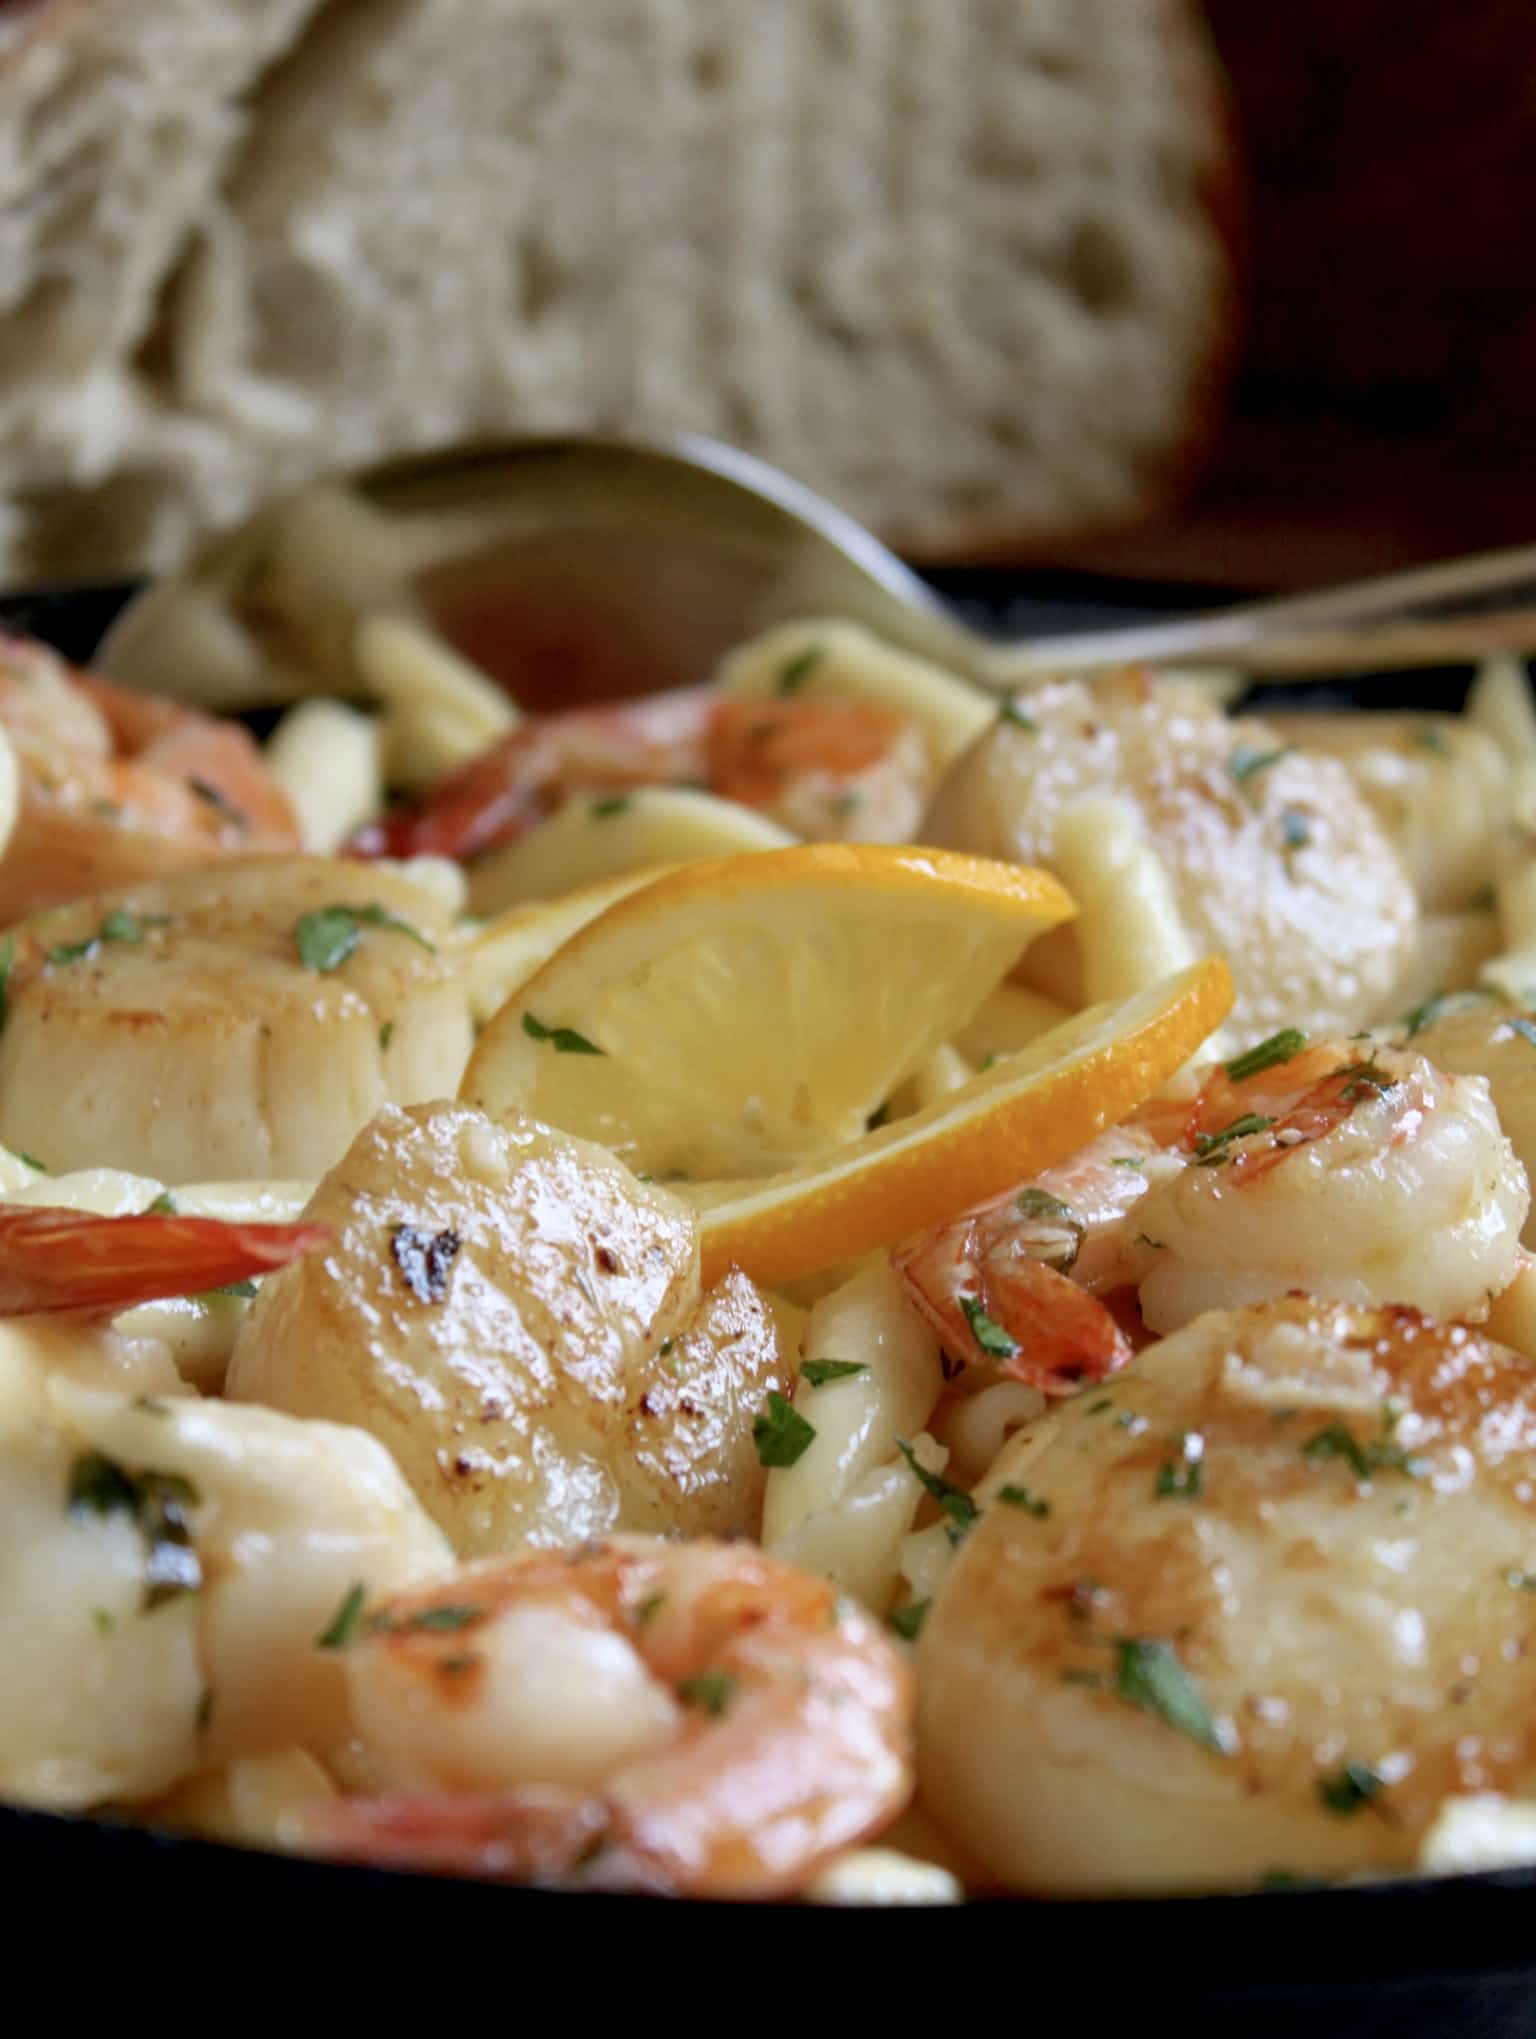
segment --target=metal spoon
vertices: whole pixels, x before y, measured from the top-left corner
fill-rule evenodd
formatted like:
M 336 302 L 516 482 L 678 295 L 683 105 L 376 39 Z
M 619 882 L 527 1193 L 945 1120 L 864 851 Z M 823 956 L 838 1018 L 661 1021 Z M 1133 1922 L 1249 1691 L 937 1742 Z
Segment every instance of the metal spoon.
M 500 680 L 528 707 L 623 695 L 703 677 L 723 652 L 776 621 L 818 615 L 845 616 L 998 690 L 1052 671 L 1148 661 L 1286 675 L 1467 659 L 1495 649 L 1536 650 L 1536 544 L 1329 591 L 1244 605 L 1190 619 L 1003 645 L 972 630 L 864 527 L 800 484 L 758 459 L 701 437 L 651 443 L 573 437 L 510 440 L 400 460 L 311 488 L 212 543 L 187 570 L 131 605 L 103 648 L 107 669 L 165 689 L 194 650 L 204 666 L 198 692 L 230 707 L 311 690 L 320 671 L 330 687 L 355 685 L 350 644 L 363 613 L 402 608 Z

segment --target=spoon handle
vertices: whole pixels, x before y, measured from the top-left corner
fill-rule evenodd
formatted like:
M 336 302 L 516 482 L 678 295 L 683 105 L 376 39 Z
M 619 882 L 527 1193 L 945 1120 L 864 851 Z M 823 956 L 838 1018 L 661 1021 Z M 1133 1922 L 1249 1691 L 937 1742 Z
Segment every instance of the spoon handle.
M 1269 599 L 1198 617 L 1038 639 L 997 649 L 988 662 L 988 679 L 999 685 L 1022 683 L 1051 671 L 1140 663 L 1230 667 L 1275 678 L 1475 660 L 1496 652 L 1536 653 L 1536 545 L 1527 545 L 1380 577 L 1320 593 Z M 1475 602 L 1476 606 L 1456 614 L 1456 604 Z

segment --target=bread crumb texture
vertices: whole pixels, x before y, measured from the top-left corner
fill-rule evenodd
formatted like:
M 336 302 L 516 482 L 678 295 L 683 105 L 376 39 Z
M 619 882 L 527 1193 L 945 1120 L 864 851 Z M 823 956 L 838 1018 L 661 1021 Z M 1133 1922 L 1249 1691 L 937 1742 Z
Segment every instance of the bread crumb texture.
M 10 582 L 174 565 L 198 536 L 321 469 L 485 433 L 527 430 L 703 431 L 765 453 L 913 551 L 935 558 L 1012 547 L 1129 521 L 1153 507 L 1187 471 L 1217 397 L 1231 330 L 1225 105 L 1194 9 L 1179 0 L 624 0 L 224 0 L 43 0 L 0 30 L 0 572 Z

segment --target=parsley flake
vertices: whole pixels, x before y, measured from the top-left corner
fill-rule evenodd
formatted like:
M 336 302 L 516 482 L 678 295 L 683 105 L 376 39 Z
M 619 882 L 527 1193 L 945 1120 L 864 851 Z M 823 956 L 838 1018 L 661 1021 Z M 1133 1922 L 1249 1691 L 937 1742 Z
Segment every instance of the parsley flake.
M 1229 769 L 1234 780 L 1243 786 L 1257 774 L 1273 766 L 1293 751 L 1294 747 L 1288 745 L 1266 750 L 1244 743 L 1234 751 L 1229 761 Z
M 674 1689 L 679 1699 L 686 1705 L 696 1706 L 713 1718 L 719 1718 L 725 1713 L 734 1690 L 735 1680 L 725 1672 L 706 1672 L 678 1681 Z
M 796 1464 L 815 1439 L 816 1430 L 778 1390 L 769 1390 L 764 1410 L 754 1419 L 752 1433 L 760 1464 L 767 1468 L 788 1467 Z
M 388 1020 L 380 1027 L 378 1035 L 378 1044 L 381 1052 L 389 1050 L 395 1031 L 395 1024 L 394 1020 Z
M 1517 1034 L 1530 1045 L 1536 1046 L 1536 1023 L 1524 1016 L 1517 1016 L 1510 1019 L 1508 1023 L 1512 1031 Z
M 828 1384 L 860 1375 L 869 1372 L 867 1363 L 827 1359 L 805 1361 L 801 1366 L 799 1376 L 814 1388 L 820 1388 Z
M 254 1281 L 247 1279 L 220 1286 L 202 1293 L 196 1300 L 206 1301 L 218 1297 L 224 1297 L 249 1300 L 254 1298 L 257 1292 Z
M 435 946 L 410 924 L 376 903 L 356 908 L 339 904 L 306 913 L 295 924 L 294 937 L 302 966 L 326 975 L 340 967 L 359 947 L 365 927 L 375 927 L 402 934 L 432 954 Z
M 1426 1462 L 1409 1454 L 1390 1440 L 1396 1418 L 1389 1411 L 1384 1415 L 1382 1437 L 1363 1445 L 1343 1423 L 1335 1422 L 1307 1439 L 1300 1448 L 1304 1457 L 1318 1462 L 1336 1458 L 1344 1460 L 1359 1481 L 1368 1480 L 1374 1472 L 1393 1472 L 1409 1478 L 1422 1476 L 1428 1469 Z
M 316 1647 L 326 1650 L 346 1649 L 356 1639 L 361 1629 L 363 1612 L 366 1599 L 366 1585 L 360 1581 L 353 1584 L 343 1598 L 332 1618 L 324 1630 L 316 1639 Z
M 1385 1787 L 1385 1780 L 1367 1765 L 1348 1761 L 1335 1775 L 1318 1779 L 1317 1792 L 1322 1804 L 1333 1814 L 1340 1817 L 1353 1817 L 1364 1807 L 1379 1798 Z
M 115 1618 L 108 1609 L 96 1607 L 91 1610 L 92 1623 L 98 1634 L 105 1636 L 112 1633 L 115 1628 Z
M 1116 1167 L 1141 1173 L 1145 1173 L 1145 1163 L 1143 1159 L 1133 1156 L 1113 1156 L 1111 1160 L 1111 1165 Z
M 910 1442 L 899 1437 L 894 1441 L 918 1481 L 948 1519 L 957 1540 L 967 1532 L 979 1518 L 981 1512 L 971 1495 L 921 1465 Z
M 811 673 L 825 655 L 825 647 L 812 644 L 788 659 L 780 669 L 776 681 L 776 693 L 782 697 L 792 696 L 802 688 Z
M 1226 1076 L 1235 1083 L 1247 1081 L 1256 1075 L 1294 1059 L 1308 1044 L 1309 1035 L 1297 1028 L 1291 1027 L 1279 1031 L 1247 1051 L 1224 1064 Z
M 470 1626 L 484 1619 L 485 1611 L 481 1606 L 470 1604 L 445 1604 L 428 1608 L 407 1617 L 398 1625 L 405 1631 L 439 1632 L 453 1632 Z
M 1434 725 L 1426 724 L 1415 731 L 1411 740 L 1416 746 L 1436 754 L 1446 754 L 1448 747 L 1443 735 Z
M 645 1627 L 659 1614 L 669 1596 L 663 1591 L 658 1591 L 647 1596 L 636 1605 L 633 1616 L 636 1626 Z
M 186 783 L 191 791 L 235 827 L 243 831 L 249 828 L 249 819 L 245 812 L 238 807 L 211 781 L 196 775 L 190 775 Z
M 1503 1577 L 1504 1583 L 1519 1591 L 1536 1594 L 1536 1572 L 1515 1568 L 1504 1572 Z
M 590 816 L 593 820 L 604 820 L 614 818 L 624 813 L 632 805 L 632 796 L 628 794 L 617 794 L 596 799 L 591 802 L 589 810 Z
M 1115 1696 L 1153 1715 L 1218 1755 L 1231 1753 L 1230 1737 L 1221 1731 L 1197 1685 L 1180 1661 L 1174 1647 L 1166 1641 L 1130 1638 L 1115 1642 L 1116 1659 Z
M 959 1298 L 960 1306 L 975 1342 L 982 1352 L 991 1357 L 1006 1359 L 1016 1357 L 1020 1348 L 1006 1330 L 987 1314 L 978 1298 L 962 1294 Z
M 1225 1150 L 1233 1142 L 1267 1130 L 1276 1124 L 1276 1118 L 1250 1113 L 1239 1117 L 1214 1134 L 1198 1134 L 1193 1142 L 1198 1166 L 1222 1166 L 1230 1157 Z
M 1050 1503 L 1034 1494 L 1026 1485 L 1007 1484 L 1000 1488 L 997 1495 L 998 1501 L 1037 1519 L 1047 1518 L 1051 1513 Z
M 1016 700 L 1010 697 L 1004 701 L 999 712 L 999 722 L 1017 728 L 1028 734 L 1038 734 L 1040 724 L 1018 706 Z
M 53 964 L 64 965 L 94 956 L 104 944 L 138 945 L 143 941 L 145 929 L 170 925 L 170 916 L 148 915 L 137 917 L 124 909 L 116 909 L 106 915 L 95 933 L 78 942 L 57 945 L 48 951 L 48 961 Z
M 158 1194 L 146 1208 L 145 1215 L 177 1215 L 178 1208 L 173 1195 L 168 1189 Z
M 1293 852 L 1310 845 L 1312 841 L 1312 833 L 1310 823 L 1306 815 L 1294 808 L 1284 808 L 1280 816 L 1282 842 L 1285 852 Z
M 576 1030 L 564 1027 L 548 1027 L 529 1012 L 524 1012 L 521 1023 L 524 1034 L 534 1041 L 548 1043 L 559 1053 L 599 1056 L 606 1052 Z
M 192 1540 L 189 1512 L 201 1499 L 194 1485 L 179 1474 L 149 1471 L 133 1474 L 100 1453 L 77 1455 L 71 1466 L 67 1494 L 68 1511 L 75 1516 L 126 1514 L 137 1526 L 145 1548 L 143 1609 L 146 1613 L 185 1592 L 198 1590 L 202 1583 L 202 1568 Z
M 931 1599 L 923 1599 L 909 1603 L 892 1611 L 888 1617 L 888 1625 L 899 1635 L 911 1643 L 918 1639 L 932 1604 Z
M 1199 1500 L 1203 1492 L 1203 1440 L 1197 1434 L 1185 1432 L 1179 1439 L 1180 1457 L 1176 1460 L 1165 1460 L 1159 1465 L 1154 1487 L 1154 1498 L 1165 1499 Z

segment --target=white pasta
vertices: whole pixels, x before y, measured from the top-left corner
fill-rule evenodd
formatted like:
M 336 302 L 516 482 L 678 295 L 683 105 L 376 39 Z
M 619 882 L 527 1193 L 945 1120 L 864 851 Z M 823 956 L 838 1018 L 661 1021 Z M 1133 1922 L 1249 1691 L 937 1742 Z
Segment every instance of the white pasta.
M 382 743 L 377 719 L 337 701 L 321 697 L 300 702 L 286 713 L 268 743 L 265 757 L 270 773 L 286 793 L 298 821 L 304 848 L 319 855 L 335 852 L 358 825 L 379 810 L 383 795 Z
M 893 1849 L 871 1847 L 853 1850 L 834 1861 L 804 1893 L 809 1902 L 821 1904 L 875 1906 L 954 1904 L 963 1900 L 963 1888 L 955 1876 L 937 1864 L 921 1861 Z
M 1509 872 L 1496 886 L 1497 906 L 1504 944 L 1502 950 L 1481 967 L 1478 982 L 1523 1005 L 1536 1001 L 1536 862 L 1529 862 Z
M 942 1388 L 937 1339 L 905 1304 L 897 1277 L 883 1260 L 869 1266 L 811 1310 L 803 1350 L 807 1359 L 832 1359 L 861 1365 L 861 1373 L 816 1388 L 801 1375 L 794 1407 L 815 1428 L 815 1439 L 794 1465 L 770 1472 L 764 1504 L 763 1541 L 772 1550 L 814 1514 L 838 1501 L 863 1475 L 895 1458 L 895 1439 L 914 1436 L 925 1424 Z
M 1180 916 L 1167 869 L 1144 835 L 1138 814 L 1129 801 L 1111 796 L 1090 796 L 1077 801 L 1062 814 L 1055 834 L 1058 875 L 1079 904 L 1079 918 L 1074 925 L 1082 959 L 1084 991 L 1088 1003 L 1130 996 L 1195 961 L 1194 949 Z
M 516 726 L 521 717 L 505 692 L 422 623 L 397 611 L 368 615 L 358 624 L 354 642 L 355 663 L 365 688 L 385 704 L 384 737 L 391 781 L 408 786 L 426 785 L 488 748 Z
M 392 873 L 423 892 L 447 915 L 455 918 L 465 913 L 468 896 L 468 883 L 464 868 L 449 858 L 433 855 L 421 855 L 405 859 L 376 859 L 376 868 Z
M 775 1555 L 828 1579 L 876 1613 L 888 1610 L 898 1583 L 900 1550 L 924 1494 L 920 1483 L 903 1458 L 895 1457 L 867 1472 L 829 1504 L 808 1515 L 772 1547 Z M 913 1443 L 914 1452 L 926 1471 L 941 1471 L 945 1454 L 922 1434 Z
M 476 915 L 491 915 L 515 906 L 542 901 L 630 873 L 692 860 L 790 846 L 796 838 L 767 818 L 738 803 L 692 789 L 648 787 L 620 796 L 569 799 L 550 819 L 517 840 L 477 861 L 470 879 L 470 902 Z
M 1482 665 L 1466 698 L 1467 718 L 1488 731 L 1509 763 L 1536 763 L 1536 710 L 1525 663 L 1509 655 L 1491 658 Z
M 715 682 L 724 695 L 765 696 L 780 692 L 786 671 L 794 674 L 794 692 L 810 697 L 865 701 L 911 718 L 923 731 L 935 771 L 946 768 L 996 721 L 996 707 L 973 686 L 937 665 L 891 646 L 858 625 L 840 621 L 813 619 L 780 625 L 734 651 L 720 666 Z
M 1047 1403 L 1039 1390 L 1019 1381 L 999 1381 L 972 1395 L 957 1395 L 936 1415 L 931 1426 L 936 1439 L 947 1448 L 951 1459 L 950 1476 L 968 1486 L 981 1478 L 1012 1435 L 1043 1413 Z

